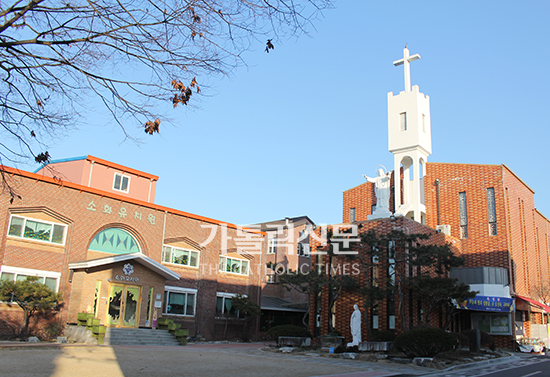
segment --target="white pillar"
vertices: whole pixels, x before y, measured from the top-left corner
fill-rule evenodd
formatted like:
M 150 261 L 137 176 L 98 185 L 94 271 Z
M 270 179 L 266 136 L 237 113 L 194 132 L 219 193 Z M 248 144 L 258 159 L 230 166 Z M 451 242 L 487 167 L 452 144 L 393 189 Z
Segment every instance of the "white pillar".
M 400 158 L 398 155 L 394 155 L 394 191 L 395 205 L 394 212 L 399 208 L 402 203 L 401 202 L 401 188 L 400 167 Z

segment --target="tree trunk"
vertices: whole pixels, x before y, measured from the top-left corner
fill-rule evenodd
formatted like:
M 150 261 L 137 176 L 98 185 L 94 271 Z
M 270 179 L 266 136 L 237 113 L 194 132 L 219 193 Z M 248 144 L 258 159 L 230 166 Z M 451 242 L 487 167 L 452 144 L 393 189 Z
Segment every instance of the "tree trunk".
M 28 311 L 24 309 L 23 312 L 24 317 L 23 318 L 23 324 L 21 329 L 20 336 L 22 338 L 26 338 L 28 335 L 29 322 L 30 318 Z
M 226 320 L 224 328 L 223 340 L 226 340 L 226 333 L 229 319 L 230 318 L 226 317 Z
M 403 331 L 408 331 L 408 326 L 405 315 L 404 300 L 404 295 L 402 289 L 401 283 L 397 283 L 398 288 L 399 303 L 398 304 L 399 312 L 401 319 L 401 323 Z
M 305 312 L 302 318 L 302 323 L 309 331 L 309 319 L 307 323 L 306 321 L 306 318 L 308 318 L 310 314 L 311 308 L 312 307 L 310 307 L 307 312 Z
M 332 309 L 334 304 L 333 295 L 333 291 L 332 270 L 332 255 L 329 255 L 329 259 L 328 274 L 327 273 L 328 279 L 328 332 L 332 334 L 334 327 L 333 328 L 332 318 Z

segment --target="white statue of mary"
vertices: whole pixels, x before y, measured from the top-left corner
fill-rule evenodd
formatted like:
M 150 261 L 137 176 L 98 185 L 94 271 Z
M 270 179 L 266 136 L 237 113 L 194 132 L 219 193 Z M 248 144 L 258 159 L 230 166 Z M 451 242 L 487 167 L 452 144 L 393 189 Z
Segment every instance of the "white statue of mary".
M 347 347 L 351 347 L 359 345 L 361 342 L 361 312 L 359 309 L 357 304 L 354 305 L 354 310 L 351 316 L 350 321 L 350 326 L 352 338 L 352 342 L 347 343 Z

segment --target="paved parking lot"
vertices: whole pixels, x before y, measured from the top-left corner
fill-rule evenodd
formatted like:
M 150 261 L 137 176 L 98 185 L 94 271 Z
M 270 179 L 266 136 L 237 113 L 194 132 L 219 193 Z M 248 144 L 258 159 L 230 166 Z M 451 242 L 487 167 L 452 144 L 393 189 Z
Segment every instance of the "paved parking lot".
M 20 377 L 88 377 L 195 376 L 202 377 L 221 376 L 226 377 L 259 376 L 273 377 L 277 376 L 306 377 L 322 376 L 361 377 L 396 376 L 419 376 L 429 374 L 436 376 L 475 376 L 525 364 L 539 363 L 541 358 L 526 354 L 516 354 L 515 356 L 466 365 L 466 369 L 440 371 L 409 364 L 399 364 L 382 361 L 376 363 L 357 360 L 348 360 L 337 357 L 324 357 L 314 354 L 287 354 L 262 350 L 264 343 L 237 343 L 191 344 L 185 347 L 127 346 L 102 346 L 13 343 L 0 342 L 0 376 Z M 541 357 L 548 360 L 546 356 Z
M 194 345 L 183 347 L 115 346 L 65 346 L 49 347 L 41 346 L 29 347 L 0 347 L 0 376 L 16 376 L 88 377 L 104 377 L 175 376 L 198 376 L 202 377 L 219 376 L 227 377 L 258 376 L 286 376 L 307 377 L 345 374 L 349 377 L 369 377 L 397 375 L 398 371 L 371 369 L 368 364 L 352 360 L 332 359 L 319 357 L 293 356 L 260 351 L 261 344 L 226 345 L 222 344 Z

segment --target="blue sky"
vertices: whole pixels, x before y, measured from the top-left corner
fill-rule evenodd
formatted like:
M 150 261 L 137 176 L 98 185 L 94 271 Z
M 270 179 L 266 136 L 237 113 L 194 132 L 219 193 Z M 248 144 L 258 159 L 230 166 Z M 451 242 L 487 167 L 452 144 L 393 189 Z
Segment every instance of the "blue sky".
M 143 140 L 141 146 L 126 140 L 116 125 L 101 123 L 101 114 L 89 114 L 88 125 L 59 139 L 49 150 L 54 159 L 74 157 L 89 154 L 160 176 L 155 203 L 233 223 L 244 224 L 307 215 L 317 223 L 336 223 L 342 221 L 342 191 L 363 183 L 362 174 L 374 176 L 377 164 L 393 169 L 393 159 L 387 148 L 387 92 L 403 91 L 403 67 L 393 67 L 392 61 L 402 58 L 402 49 L 407 43 L 412 54 L 419 53 L 423 59 L 411 63 L 412 83 L 431 98 L 432 139 L 433 151 L 429 162 L 506 164 L 534 190 L 536 207 L 550 218 L 550 193 L 546 152 L 550 138 L 550 117 L 546 117 L 550 101 L 549 49 L 550 23 L 550 2 L 546 1 L 339 1 L 333 10 L 327 11 L 311 33 L 298 39 L 274 40 L 275 49 L 267 55 L 264 51 L 265 41 L 260 41 L 244 57 L 248 64 L 227 77 L 208 78 L 212 85 L 194 107 L 171 109 L 176 122 L 172 125 L 162 123 L 160 136 L 148 137 L 135 125 L 127 124 L 128 129 Z M 37 168 L 29 165 L 20 167 L 29 170 Z

